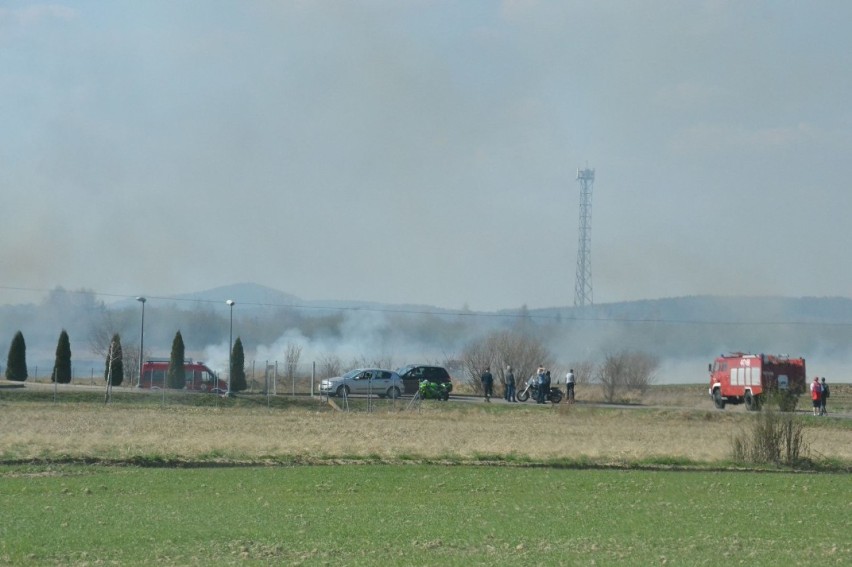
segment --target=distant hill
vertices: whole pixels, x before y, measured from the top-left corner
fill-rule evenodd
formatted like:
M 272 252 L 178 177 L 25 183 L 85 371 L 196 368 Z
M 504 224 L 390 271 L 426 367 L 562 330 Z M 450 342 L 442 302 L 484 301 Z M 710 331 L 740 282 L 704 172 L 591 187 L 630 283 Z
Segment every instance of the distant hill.
M 571 307 L 528 310 L 529 316 L 538 322 L 553 321 L 557 328 L 564 329 L 562 345 L 593 345 L 599 349 L 627 348 L 655 353 L 666 358 L 702 357 L 733 351 L 798 355 L 838 361 L 852 360 L 852 299 L 839 297 L 820 298 L 744 297 L 694 296 L 593 305 L 579 308 Z
M 528 309 L 504 309 L 493 312 L 474 312 L 457 309 L 449 309 L 420 304 L 391 304 L 379 302 L 332 299 L 324 300 L 305 300 L 295 295 L 255 283 L 238 283 L 195 292 L 148 298 L 160 305 L 170 305 L 177 309 L 190 310 L 206 304 L 216 305 L 232 298 L 238 306 L 281 307 L 332 310 L 354 310 L 423 313 L 452 315 L 456 314 L 516 317 L 527 316 L 535 319 L 640 322 L 653 322 L 721 324 L 725 323 L 752 324 L 826 323 L 831 324 L 852 325 L 852 299 L 843 297 L 791 297 L 691 296 L 599 304 L 577 308 L 570 306 Z M 138 303 L 133 298 L 109 304 L 110 309 L 138 308 Z M 16 306 L 4 306 L 10 310 Z
M 213 302 L 224 302 L 230 299 L 239 303 L 280 306 L 285 305 L 299 305 L 304 304 L 303 300 L 297 296 L 255 283 L 238 283 L 197 292 L 178 295 L 174 298 L 184 301 Z
M 852 324 L 852 299 L 840 297 L 819 298 L 815 297 L 791 298 L 771 297 L 687 296 L 683 297 L 601 304 L 582 307 L 562 307 L 528 310 L 531 316 L 585 319 L 604 319 L 626 321 L 651 321 L 721 323 L 827 323 Z
M 229 299 L 234 300 L 237 306 L 306 308 L 309 313 L 319 308 L 323 310 L 368 310 L 398 312 L 454 313 L 457 311 L 425 305 L 399 304 L 390 304 L 379 302 L 347 300 L 305 300 L 295 295 L 254 283 L 238 283 L 196 292 L 175 295 L 168 298 L 157 298 L 158 304 L 162 305 L 172 301 L 175 307 L 183 309 L 191 309 L 200 304 L 213 304 L 224 303 Z
M 171 295 L 164 297 L 149 297 L 161 306 L 169 305 L 179 309 L 193 309 L 203 304 L 213 304 L 224 303 L 229 299 L 233 300 L 238 304 L 248 304 L 262 306 L 294 306 L 303 305 L 304 301 L 298 297 L 263 285 L 252 283 L 238 283 L 195 292 Z M 123 300 L 109 305 L 114 309 L 135 308 L 138 303 L 134 300 Z

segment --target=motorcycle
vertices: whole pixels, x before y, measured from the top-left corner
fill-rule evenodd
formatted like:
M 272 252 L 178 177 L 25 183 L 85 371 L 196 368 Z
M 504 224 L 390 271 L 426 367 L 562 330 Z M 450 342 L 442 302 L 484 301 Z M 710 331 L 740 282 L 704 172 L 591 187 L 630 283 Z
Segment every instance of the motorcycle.
M 533 380 L 527 382 L 526 387 L 516 395 L 518 402 L 524 402 L 531 398 L 537 401 L 538 399 L 538 384 Z M 546 397 L 546 401 L 549 401 L 555 404 L 557 404 L 561 402 L 563 395 L 560 389 L 551 387 Z
M 419 387 L 419 392 L 421 399 L 437 399 L 443 401 L 447 401 L 449 398 L 449 389 L 447 383 L 439 383 L 425 380 L 420 382 Z

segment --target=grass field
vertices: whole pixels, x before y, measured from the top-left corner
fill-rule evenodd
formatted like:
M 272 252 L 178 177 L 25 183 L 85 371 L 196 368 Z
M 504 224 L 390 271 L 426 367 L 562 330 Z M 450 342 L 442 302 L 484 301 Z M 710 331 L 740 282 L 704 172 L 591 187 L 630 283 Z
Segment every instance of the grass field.
M 749 424 L 755 416 L 738 408 L 722 411 L 711 409 L 616 409 L 582 404 L 541 407 L 533 404 L 501 404 L 424 402 L 418 409 L 407 409 L 407 400 L 376 402 L 369 414 L 364 400 L 351 401 L 351 412 L 339 412 L 317 400 L 279 398 L 268 408 L 263 398 L 220 399 L 201 395 L 174 395 L 162 408 L 160 396 L 127 394 L 106 405 L 99 393 L 78 392 L 53 404 L 50 392 L 30 393 L 15 391 L 0 396 L 0 462 L 37 460 L 95 460 L 121 462 L 172 461 L 238 462 L 242 463 L 367 461 L 380 462 L 443 460 L 454 462 L 587 463 L 614 465 L 645 463 L 692 463 L 715 466 L 729 459 L 731 438 Z M 805 432 L 812 458 L 852 463 L 852 419 L 807 418 Z
M 723 563 L 754 565 L 848 565 L 852 559 L 849 529 L 851 481 L 850 475 L 801 475 L 778 473 L 620 471 L 541 468 L 417 465 L 405 466 L 375 465 L 177 469 L 91 466 L 3 467 L 0 488 L 0 564 L 75 565 L 117 564 L 204 565 L 242 564 L 323 565 L 716 565 Z
M 755 416 L 738 408 L 714 410 L 696 388 L 664 387 L 653 398 L 669 407 L 626 409 L 583 404 L 554 406 L 428 402 L 409 408 L 406 401 L 352 402 L 347 413 L 315 400 L 248 396 L 231 399 L 169 393 L 166 398 L 119 391 L 107 405 L 101 393 L 66 387 L 55 401 L 50 389 L 0 388 L 0 564 L 27 565 L 159 564 L 164 565 L 256 564 L 357 565 L 652 565 L 713 565 L 731 562 L 750 565 L 847 565 L 852 563 L 852 498 L 852 419 L 802 417 L 810 457 L 800 471 L 731 461 L 731 438 L 751 425 Z

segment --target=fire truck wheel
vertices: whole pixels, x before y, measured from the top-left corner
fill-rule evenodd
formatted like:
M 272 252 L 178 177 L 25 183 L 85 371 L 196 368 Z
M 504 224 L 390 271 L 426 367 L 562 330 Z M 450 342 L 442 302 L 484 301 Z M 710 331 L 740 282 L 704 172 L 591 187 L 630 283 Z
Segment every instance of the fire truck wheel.
M 754 396 L 750 391 L 745 393 L 745 397 L 744 398 L 746 406 L 749 411 L 758 411 L 760 408 L 760 401 L 759 396 Z
M 716 408 L 721 409 L 725 409 L 725 400 L 721 395 L 720 391 L 717 387 L 713 392 L 713 400 Z

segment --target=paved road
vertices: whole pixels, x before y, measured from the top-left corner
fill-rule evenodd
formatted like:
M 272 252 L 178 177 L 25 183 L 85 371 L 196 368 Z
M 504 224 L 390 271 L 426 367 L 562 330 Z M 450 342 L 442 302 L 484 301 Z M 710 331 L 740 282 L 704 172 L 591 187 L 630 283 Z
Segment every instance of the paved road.
M 634 409 L 651 409 L 687 411 L 747 412 L 744 406 L 733 406 L 723 410 L 717 410 L 708 396 L 706 407 L 694 406 L 681 406 L 646 404 L 618 404 L 586 401 L 581 399 L 575 402 L 578 407 L 588 407 L 629 410 Z M 57 385 L 58 392 L 73 390 L 84 390 L 105 392 L 105 385 L 101 383 L 96 385 L 82 384 Z M 451 394 L 449 402 L 453 403 L 480 404 L 486 403 L 481 395 Z M 492 397 L 490 403 L 523 407 L 523 406 L 547 408 L 556 407 L 550 403 L 539 406 L 532 398 L 526 402 L 508 403 L 501 397 Z M 27 388 L 54 389 L 53 383 L 31 382 L 24 383 L 3 383 L 2 388 Z M 152 390 L 121 386 L 113 388 L 113 392 L 137 393 L 141 395 L 162 395 L 162 390 Z M 852 419 L 852 412 L 845 411 L 841 412 L 830 412 L 827 417 L 837 419 Z M 805 416 L 813 415 L 809 407 L 800 407 L 795 413 Z M 403 396 L 399 401 L 408 405 L 412 400 L 412 396 Z M 352 395 L 352 399 L 365 399 L 367 395 Z M 185 392 L 189 394 L 205 395 L 201 392 Z M 291 394 L 283 391 L 277 395 L 286 396 Z M 339 398 L 331 397 L 337 403 L 341 402 Z M 568 405 L 564 401 L 557 406 L 563 406 Z M 306 397 L 311 394 L 296 394 Z

